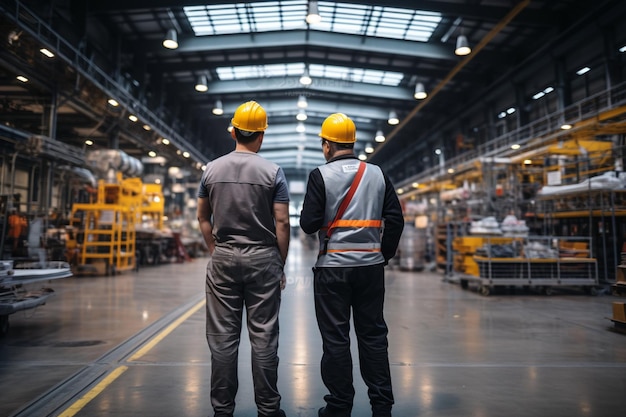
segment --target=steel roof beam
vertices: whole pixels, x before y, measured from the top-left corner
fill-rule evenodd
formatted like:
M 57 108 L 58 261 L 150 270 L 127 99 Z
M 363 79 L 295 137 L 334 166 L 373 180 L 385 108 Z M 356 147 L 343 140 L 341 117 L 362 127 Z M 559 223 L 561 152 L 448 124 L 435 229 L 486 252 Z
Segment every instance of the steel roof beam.
M 378 53 L 423 58 L 449 60 L 454 61 L 458 59 L 449 45 L 438 43 L 430 43 L 378 38 L 311 30 L 293 30 L 286 32 L 265 32 L 242 34 L 229 34 L 213 36 L 179 37 L 179 46 L 177 53 L 217 52 L 224 50 L 272 48 L 277 47 L 282 49 L 294 46 L 313 46 L 325 48 L 344 49 L 354 52 Z M 163 52 L 163 48 L 158 45 L 153 45 L 153 52 Z M 252 61 L 251 65 L 256 62 Z
M 352 118 L 358 117 L 383 120 L 387 120 L 388 112 L 378 106 L 369 105 L 365 103 L 361 104 L 355 103 L 353 104 L 341 103 L 334 100 L 325 100 L 320 97 L 308 97 L 307 100 L 308 105 L 305 111 L 309 117 L 317 117 L 326 118 L 329 114 L 339 112 L 345 113 Z M 296 122 L 295 116 L 300 109 L 295 106 L 299 95 L 295 94 L 292 99 L 280 99 L 268 101 L 267 103 L 261 102 L 262 105 L 267 112 L 270 118 L 270 127 L 272 123 L 271 117 L 272 113 L 277 114 L 293 115 L 294 123 Z M 240 102 L 223 102 L 224 115 L 233 115 Z M 214 104 L 214 98 L 205 105 L 211 108 Z
M 414 100 L 412 90 L 407 88 L 360 83 L 343 80 L 325 79 L 319 79 L 313 78 L 312 84 L 305 89 L 309 93 L 328 93 L 355 96 L 360 96 L 380 98 L 391 100 Z M 303 90 L 304 86 L 299 83 L 299 77 L 278 77 L 276 78 L 260 78 L 246 79 L 231 81 L 218 81 L 208 83 L 208 89 L 207 94 L 219 95 L 244 93 L 251 97 L 256 93 L 265 92 L 294 91 L 298 92 Z

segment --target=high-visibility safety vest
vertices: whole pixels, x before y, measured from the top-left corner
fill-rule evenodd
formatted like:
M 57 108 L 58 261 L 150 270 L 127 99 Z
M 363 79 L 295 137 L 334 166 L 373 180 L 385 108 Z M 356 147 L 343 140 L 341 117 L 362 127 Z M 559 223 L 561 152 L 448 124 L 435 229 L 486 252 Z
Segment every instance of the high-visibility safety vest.
M 359 184 L 343 215 L 335 223 L 330 237 L 326 243 L 327 228 L 334 220 L 340 205 L 348 192 L 359 167 L 360 161 L 353 159 L 341 159 L 318 167 L 324 181 L 326 201 L 324 226 L 318 233 L 320 245 L 320 252 L 315 267 L 348 267 L 374 265 L 385 262 L 381 250 L 382 213 L 385 193 L 385 180 L 382 172 L 378 166 L 366 163 L 366 168 Z

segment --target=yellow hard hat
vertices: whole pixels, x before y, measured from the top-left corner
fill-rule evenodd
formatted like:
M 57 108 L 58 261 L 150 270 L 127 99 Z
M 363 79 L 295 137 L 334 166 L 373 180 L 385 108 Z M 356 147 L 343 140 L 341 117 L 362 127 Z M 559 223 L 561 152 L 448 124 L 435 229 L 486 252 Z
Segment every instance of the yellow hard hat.
M 354 122 L 349 117 L 342 113 L 334 113 L 327 117 L 323 122 L 319 136 L 326 140 L 338 143 L 356 143 L 356 128 Z
M 232 126 L 237 129 L 249 132 L 254 132 L 265 131 L 268 125 L 266 112 L 263 107 L 254 101 L 249 101 L 242 104 L 237 108 L 231 121 Z

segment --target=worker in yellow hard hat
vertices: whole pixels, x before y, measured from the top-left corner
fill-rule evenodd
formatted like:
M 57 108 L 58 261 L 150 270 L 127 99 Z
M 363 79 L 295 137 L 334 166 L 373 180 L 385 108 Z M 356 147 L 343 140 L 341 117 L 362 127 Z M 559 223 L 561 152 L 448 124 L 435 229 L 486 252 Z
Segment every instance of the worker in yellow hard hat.
M 289 214 L 289 195 L 284 172 L 279 166 L 258 155 L 268 123 L 266 111 L 256 101 L 248 101 L 237 108 L 232 119 L 232 136 L 236 141 L 235 151 L 208 163 L 199 185 L 197 211 L 200 228 L 211 255 L 206 274 L 206 335 L 211 354 L 211 403 L 216 416 L 233 416 L 238 384 L 237 370 L 238 352 L 242 322 L 242 310 L 245 305 L 250 343 L 255 396 L 259 416 L 285 417 L 284 411 L 280 409 L 280 396 L 277 385 L 280 292 L 286 283 L 283 269 L 287 256 L 290 235 Z
M 319 252 L 314 271 L 314 300 L 317 320 L 323 343 L 321 366 L 322 379 L 329 393 L 323 397 L 327 405 L 318 411 L 318 417 L 347 417 L 351 415 L 354 395 L 352 361 L 350 347 L 350 319 L 352 314 L 358 343 L 360 370 L 364 381 L 367 386 L 373 417 L 390 417 L 394 400 L 392 390 L 387 347 L 387 328 L 383 315 L 384 291 L 384 267 L 396 253 L 404 223 L 399 199 L 391 182 L 378 166 L 359 161 L 355 155 L 356 129 L 354 122 L 343 113 L 335 113 L 324 119 L 320 133 L 323 153 L 327 163 L 314 169 L 309 176 L 300 219 L 301 227 L 306 234 L 319 233 Z
M 248 101 L 248 102 L 241 104 L 236 110 L 231 122 L 233 128 L 232 132 L 233 138 L 237 139 L 238 134 L 244 137 L 251 137 L 256 133 L 259 137 L 267 129 L 268 125 L 266 112 L 262 106 L 255 101 Z

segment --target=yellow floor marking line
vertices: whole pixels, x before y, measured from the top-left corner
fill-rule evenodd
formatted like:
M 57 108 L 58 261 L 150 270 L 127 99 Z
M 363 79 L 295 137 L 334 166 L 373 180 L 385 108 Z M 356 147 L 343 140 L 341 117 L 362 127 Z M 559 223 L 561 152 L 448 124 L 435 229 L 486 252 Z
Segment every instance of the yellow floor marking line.
M 128 361 L 134 361 L 142 357 L 183 322 L 187 319 L 199 309 L 204 306 L 206 300 L 203 299 L 184 314 L 168 326 L 166 328 L 129 358 Z
M 78 412 L 103 391 L 129 368 L 123 365 L 116 368 L 101 381 L 97 385 L 76 401 L 62 413 L 58 417 L 74 417 Z M 203 299 L 167 327 L 131 356 L 127 361 L 133 361 L 139 359 L 149 351 L 168 335 L 177 327 L 197 311 L 204 306 L 206 300 Z
M 129 368 L 126 366 L 120 366 L 108 375 L 99 383 L 82 397 L 74 403 L 57 417 L 71 417 L 75 415 L 92 400 Z

